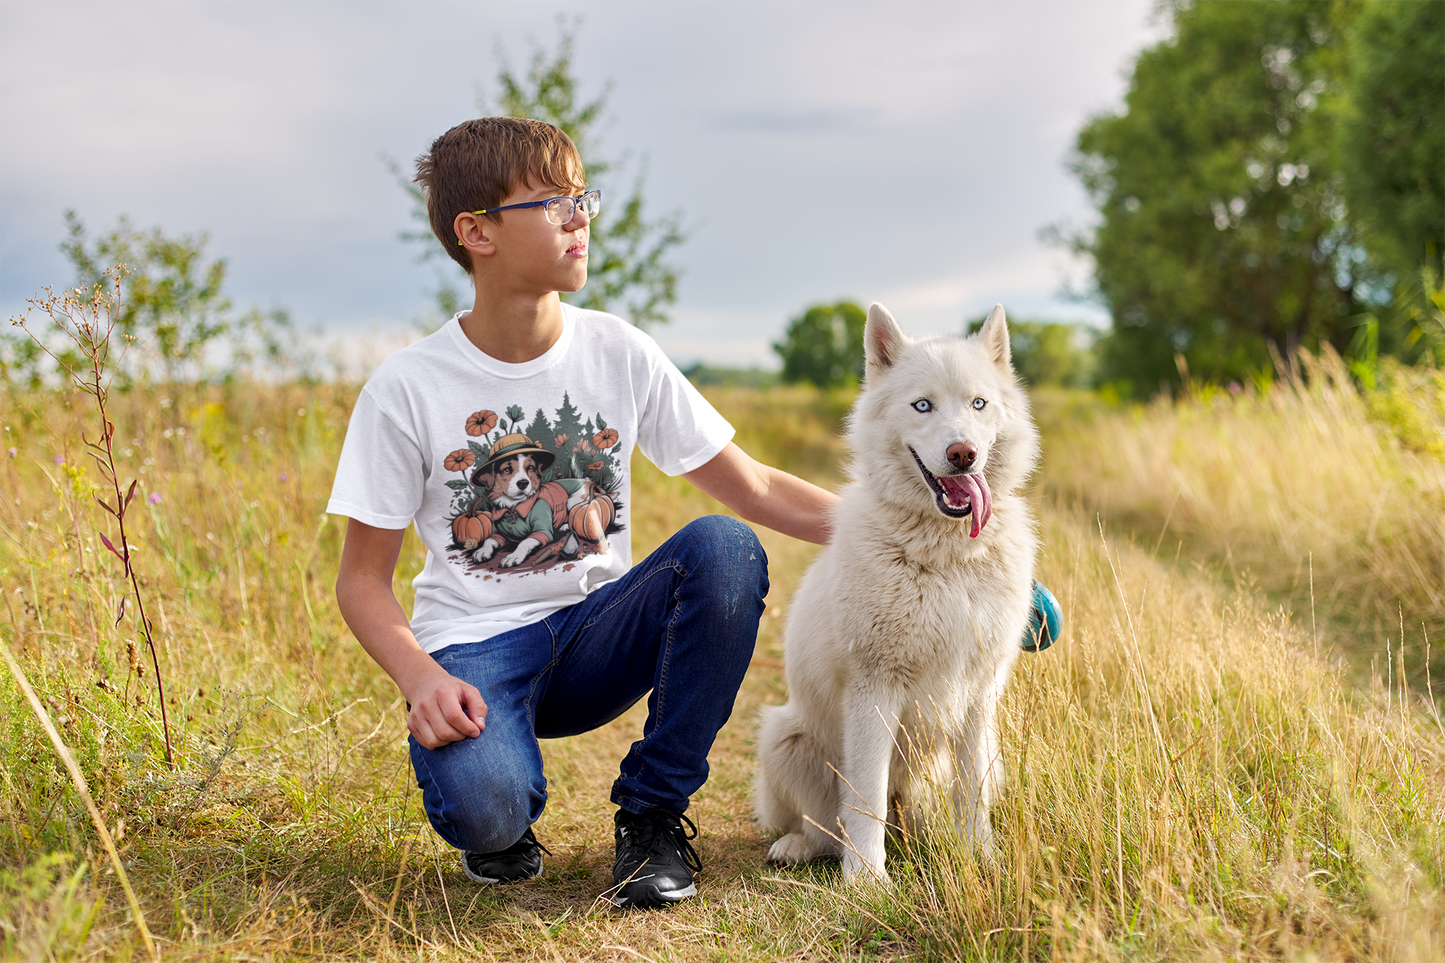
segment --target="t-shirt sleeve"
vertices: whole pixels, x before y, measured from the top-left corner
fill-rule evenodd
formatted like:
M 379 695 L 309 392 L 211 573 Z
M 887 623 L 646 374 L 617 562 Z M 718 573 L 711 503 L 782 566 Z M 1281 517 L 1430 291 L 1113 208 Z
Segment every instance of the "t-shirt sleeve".
M 352 412 L 327 509 L 328 513 L 347 516 L 374 527 L 393 530 L 407 528 L 422 505 L 426 475 L 426 466 L 419 446 L 414 438 L 380 408 L 369 391 L 363 389 Z
M 659 350 L 654 357 L 649 386 L 639 425 L 638 446 L 646 457 L 665 473 L 672 476 L 681 475 L 704 465 L 719 453 L 732 439 L 735 430 Z

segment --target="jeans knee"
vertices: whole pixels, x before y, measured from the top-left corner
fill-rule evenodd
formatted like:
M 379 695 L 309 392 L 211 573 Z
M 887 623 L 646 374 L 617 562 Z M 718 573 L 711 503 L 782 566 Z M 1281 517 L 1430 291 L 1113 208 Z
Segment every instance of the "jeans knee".
M 516 842 L 535 820 L 533 809 L 540 809 L 540 801 L 528 786 L 509 786 L 505 787 L 491 787 L 469 798 L 469 803 L 461 808 L 453 822 L 453 827 L 458 838 L 457 848 L 481 852 L 494 852 L 505 848 Z
M 708 584 L 735 604 L 765 597 L 769 588 L 767 556 L 755 532 L 747 526 L 727 516 L 713 515 L 697 519 L 687 525 L 682 531 L 698 549 L 691 569 L 705 578 Z
M 508 765 L 502 760 L 479 760 L 483 765 L 461 767 L 466 771 L 437 774 L 427 765 L 418 765 L 417 770 L 428 818 L 438 833 L 454 848 L 482 852 L 495 852 L 515 843 L 542 812 L 546 797 L 541 775 L 526 771 L 525 767 Z

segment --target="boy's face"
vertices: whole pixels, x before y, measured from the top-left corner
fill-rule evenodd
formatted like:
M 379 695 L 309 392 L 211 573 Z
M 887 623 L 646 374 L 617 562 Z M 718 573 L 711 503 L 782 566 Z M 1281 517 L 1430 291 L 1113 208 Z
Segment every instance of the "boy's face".
M 488 272 L 508 286 L 526 293 L 576 292 L 586 285 L 590 220 L 579 204 L 570 221 L 561 225 L 551 223 L 542 207 L 508 211 L 501 215 L 501 223 L 483 218 L 483 231 L 495 246 Z M 553 186 L 538 187 L 526 184 L 507 195 L 497 207 L 581 193 Z

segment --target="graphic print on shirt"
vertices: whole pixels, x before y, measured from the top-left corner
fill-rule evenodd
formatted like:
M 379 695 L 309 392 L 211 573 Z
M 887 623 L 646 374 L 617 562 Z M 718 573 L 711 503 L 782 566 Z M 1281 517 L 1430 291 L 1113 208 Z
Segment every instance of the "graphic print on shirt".
M 523 426 L 524 410 L 515 404 L 501 414 L 487 408 L 473 412 L 465 421 L 466 447 L 453 450 L 443 458 L 443 468 L 462 477 L 445 481 L 453 491 L 450 562 L 491 574 L 540 572 L 560 563 L 567 569 L 581 556 L 609 552 L 608 536 L 624 530 L 619 520 L 623 441 L 600 414 L 583 422 L 566 393 L 552 423 L 540 407 L 530 424 Z

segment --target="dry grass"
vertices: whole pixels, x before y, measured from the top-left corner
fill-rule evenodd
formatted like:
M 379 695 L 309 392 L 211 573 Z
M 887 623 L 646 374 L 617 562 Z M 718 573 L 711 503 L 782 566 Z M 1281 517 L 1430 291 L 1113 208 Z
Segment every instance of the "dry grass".
M 152 687 L 128 649 L 135 627 L 111 625 L 120 571 L 105 562 L 77 446 L 86 413 L 61 397 L 7 398 L 7 459 L 0 508 L 0 584 L 8 607 L 0 632 L 25 663 L 113 828 L 149 925 L 166 959 L 1137 959 L 1445 959 L 1445 734 L 1391 672 L 1389 686 L 1351 690 L 1318 652 L 1307 620 L 1286 618 L 1245 580 L 1226 586 L 1209 567 L 1156 561 L 1153 544 L 1110 543 L 1060 499 L 1044 509 L 1047 552 L 1040 574 L 1064 603 L 1068 636 L 1050 652 L 1025 659 L 1006 699 L 1004 740 L 1011 786 L 995 816 L 1004 856 L 998 868 L 981 865 L 943 834 L 897 845 L 893 890 L 845 889 L 831 866 L 781 872 L 763 865 L 764 842 L 750 820 L 751 726 L 758 705 L 782 699 L 780 626 L 811 547 L 763 531 L 774 583 L 754 665 L 691 813 L 702 829 L 702 896 L 667 913 L 617 913 L 595 899 L 611 882 L 609 784 L 641 721 L 638 709 L 596 733 L 544 745 L 553 800 L 537 831 L 553 853 L 545 880 L 503 890 L 477 889 L 426 826 L 404 751 L 404 718 L 395 690 L 349 638 L 330 594 L 343 525 L 321 515 L 352 391 L 334 387 L 233 387 L 162 398 L 156 391 L 113 396 L 119 438 L 147 497 L 136 563 L 157 609 L 180 766 L 164 770 Z M 7 673 L 0 688 L 0 957 L 21 959 L 134 958 L 142 945 L 72 787 Z M 837 483 L 836 421 L 849 399 L 799 391 L 715 394 L 748 450 L 827 484 Z M 633 541 L 639 555 L 710 504 L 702 494 L 637 463 Z M 410 535 L 396 583 L 404 603 L 421 560 Z M 1056 430 L 1045 436 L 1054 459 L 1069 441 Z
M 1417 687 L 1424 689 L 1427 648 L 1432 649 L 1436 698 L 1445 698 L 1445 564 L 1445 374 L 1389 367 L 1382 388 L 1365 394 L 1355 388 L 1339 358 L 1331 353 L 1317 359 L 1303 357 L 1302 379 L 1236 395 L 1206 385 L 1177 403 L 1165 399 L 1124 410 L 1110 409 L 1083 393 L 1045 395 L 1040 408 L 1050 442 L 1044 461 L 1043 488 L 1057 503 L 1103 520 L 1170 558 L 1176 554 L 1205 562 L 1234 582 L 1255 583 L 1304 622 L 1325 617 L 1364 677 L 1387 671 L 1390 654 L 1404 645 Z

